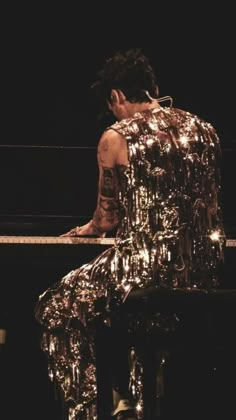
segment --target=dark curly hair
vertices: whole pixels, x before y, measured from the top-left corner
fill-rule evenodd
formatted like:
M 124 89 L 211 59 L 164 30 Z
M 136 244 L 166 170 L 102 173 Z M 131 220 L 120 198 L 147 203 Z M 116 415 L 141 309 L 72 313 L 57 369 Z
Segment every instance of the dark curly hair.
M 98 79 L 92 87 L 96 96 L 100 96 L 100 103 L 103 103 L 103 107 L 107 108 L 106 101 L 110 101 L 112 89 L 121 89 L 129 102 L 151 102 L 150 96 L 148 98 L 146 91 L 153 98 L 158 98 L 158 91 L 156 79 L 156 76 L 148 58 L 143 54 L 141 48 L 133 48 L 135 49 L 130 49 L 124 52 L 118 51 L 111 57 L 107 59 L 103 67 L 98 74 Z

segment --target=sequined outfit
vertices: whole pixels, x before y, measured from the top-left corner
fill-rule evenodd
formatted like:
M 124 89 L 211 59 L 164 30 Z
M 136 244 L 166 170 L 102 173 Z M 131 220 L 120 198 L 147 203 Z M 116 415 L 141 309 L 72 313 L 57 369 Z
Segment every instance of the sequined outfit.
M 199 118 L 187 112 L 172 108 L 155 108 L 136 113 L 133 118 L 117 122 L 111 128 L 126 137 L 128 148 L 128 165 L 124 171 L 119 173 L 120 183 L 120 221 L 114 246 L 106 250 L 91 262 L 69 273 L 40 297 L 36 310 L 36 317 L 45 330 L 42 342 L 42 347 L 49 357 L 49 374 L 61 387 L 65 400 L 71 404 L 69 419 L 83 418 L 77 414 L 93 410 L 96 399 L 96 381 L 95 354 L 93 338 L 94 321 L 99 314 L 96 305 L 97 299 L 107 295 L 107 291 L 111 290 L 123 296 L 134 287 L 145 288 L 151 286 L 170 288 L 209 288 L 217 286 L 217 275 L 219 263 L 223 260 L 223 253 L 225 242 L 220 203 L 220 160 L 221 156 L 219 139 L 213 127 Z M 87 418 L 93 418 L 94 413 L 89 413 Z

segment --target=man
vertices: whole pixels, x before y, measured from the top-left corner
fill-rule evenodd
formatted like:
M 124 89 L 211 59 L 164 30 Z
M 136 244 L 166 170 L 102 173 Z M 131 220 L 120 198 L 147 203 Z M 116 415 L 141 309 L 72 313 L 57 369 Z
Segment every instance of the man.
M 40 297 L 36 310 L 36 317 L 45 329 L 42 348 L 48 354 L 51 375 L 61 388 L 65 399 L 68 403 L 70 419 L 93 418 L 96 408 L 96 361 L 94 339 L 94 322 L 99 316 L 106 324 L 108 314 L 98 310 L 96 303 L 105 296 L 108 304 L 111 296 L 117 297 L 117 301 L 122 302 L 133 289 L 153 286 L 163 288 L 201 288 L 208 289 L 217 285 L 219 264 L 222 260 L 225 241 L 220 204 L 220 146 L 218 137 L 213 127 L 196 116 L 184 111 L 170 107 L 161 107 L 162 98 L 158 98 L 158 91 L 155 74 L 148 60 L 139 49 L 133 49 L 119 53 L 107 60 L 94 87 L 117 121 L 102 134 L 98 147 L 99 182 L 97 206 L 91 220 L 83 226 L 77 226 L 63 236 L 105 236 L 106 232 L 117 229 L 115 246 L 108 249 L 90 263 L 72 271 Z M 114 398 L 113 415 L 119 418 L 142 418 L 143 397 L 140 382 L 142 368 L 132 379 L 132 392 L 114 380 Z

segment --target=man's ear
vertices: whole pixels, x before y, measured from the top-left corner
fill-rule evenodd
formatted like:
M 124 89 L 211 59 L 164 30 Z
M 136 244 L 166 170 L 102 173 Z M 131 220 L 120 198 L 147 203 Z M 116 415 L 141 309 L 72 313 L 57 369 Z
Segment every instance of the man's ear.
M 112 105 L 114 103 L 122 103 L 126 100 L 125 96 L 121 90 L 119 89 L 112 89 L 111 94 L 111 101 Z
M 118 102 L 118 91 L 116 89 L 112 89 L 111 94 L 111 104 L 113 104 L 117 102 Z

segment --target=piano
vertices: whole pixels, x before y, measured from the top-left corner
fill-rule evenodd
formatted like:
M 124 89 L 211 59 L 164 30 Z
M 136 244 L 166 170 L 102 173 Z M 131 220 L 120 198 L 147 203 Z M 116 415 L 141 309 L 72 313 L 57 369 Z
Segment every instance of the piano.
M 29 236 L 25 235 L 21 236 L 5 235 L 0 237 L 0 244 L 10 245 L 14 244 L 19 245 L 52 245 L 86 245 L 84 244 L 93 245 L 114 245 L 115 238 L 109 237 L 102 238 L 88 237 L 71 237 L 49 236 Z M 236 239 L 227 239 L 226 243 L 226 247 L 236 247 Z
M 103 238 L 95 237 L 64 237 L 57 235 L 39 235 L 35 232 L 30 235 L 0 235 L 0 269 L 3 276 L 6 271 L 9 277 L 9 269 L 15 268 L 20 265 L 20 270 L 23 270 L 25 265 L 25 274 L 31 266 L 33 271 L 37 266 L 37 270 L 44 270 L 45 274 L 43 276 L 44 280 L 48 277 L 47 287 L 50 283 L 50 278 L 58 278 L 67 272 L 81 265 L 90 261 L 94 258 L 106 248 L 114 245 L 115 241 L 115 237 L 107 237 Z M 220 269 L 219 278 L 223 289 L 236 289 L 236 284 L 232 274 L 236 271 L 236 261 L 235 257 L 236 239 L 230 238 L 226 240 L 225 259 L 224 263 Z M 38 286 L 42 286 L 42 280 L 38 280 Z

